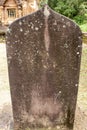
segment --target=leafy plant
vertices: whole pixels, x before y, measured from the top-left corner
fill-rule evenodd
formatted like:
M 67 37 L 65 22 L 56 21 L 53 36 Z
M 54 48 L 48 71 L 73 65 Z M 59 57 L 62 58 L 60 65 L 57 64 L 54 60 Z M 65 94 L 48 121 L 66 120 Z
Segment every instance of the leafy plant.
M 70 18 L 75 20 L 76 22 L 80 24 L 84 22 L 85 18 L 85 13 L 87 13 L 87 0 L 70 0 L 72 1 L 68 0 L 48 0 L 48 3 L 51 8 L 57 12 L 58 12 Z
M 40 0 L 40 7 L 41 7 L 46 4 L 48 4 L 48 0 Z

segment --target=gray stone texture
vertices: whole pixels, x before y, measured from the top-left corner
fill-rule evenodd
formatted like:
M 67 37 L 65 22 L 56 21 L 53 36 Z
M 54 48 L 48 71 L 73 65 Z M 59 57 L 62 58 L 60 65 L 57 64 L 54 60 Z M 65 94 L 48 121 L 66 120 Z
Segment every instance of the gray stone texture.
M 46 4 L 44 7 L 36 12 L 15 21 L 9 28 L 7 34 L 7 50 L 8 64 L 9 76 L 11 92 L 13 109 L 14 123 L 14 130 L 25 130 L 28 128 L 32 129 L 36 128 L 36 130 L 42 130 L 42 128 L 54 128 L 62 130 L 72 130 L 73 128 L 74 119 L 76 104 L 78 88 L 79 77 L 80 63 L 81 58 L 82 38 L 82 34 L 78 26 L 74 22 L 63 16 L 54 12 Z

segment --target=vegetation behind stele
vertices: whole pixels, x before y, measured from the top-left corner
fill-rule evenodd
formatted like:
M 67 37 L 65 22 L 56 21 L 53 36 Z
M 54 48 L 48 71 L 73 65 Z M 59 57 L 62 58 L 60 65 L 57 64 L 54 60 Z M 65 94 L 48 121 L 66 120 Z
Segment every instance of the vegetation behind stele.
M 0 43 L 5 43 L 5 35 L 0 35 Z
M 87 32 L 87 0 L 70 0 L 72 1 L 68 0 L 40 0 L 40 7 L 43 5 L 48 3 L 49 6 L 55 11 L 61 14 L 66 16 L 67 17 L 68 17 L 76 22 L 80 27 L 83 32 Z
M 68 0 L 40 0 L 40 7 L 41 7 L 45 4 L 47 4 L 55 11 L 61 14 L 66 16 L 67 17 L 68 17 L 77 23 L 80 27 L 82 31 L 83 32 L 87 32 L 87 0 L 70 0 L 72 1 Z M 5 41 L 3 36 L 0 36 L 0 43 L 4 43 L 2 42 Z M 87 36 L 83 39 L 86 39 L 87 42 Z M 4 32 L 0 32 L 0 34 L 2 33 Z

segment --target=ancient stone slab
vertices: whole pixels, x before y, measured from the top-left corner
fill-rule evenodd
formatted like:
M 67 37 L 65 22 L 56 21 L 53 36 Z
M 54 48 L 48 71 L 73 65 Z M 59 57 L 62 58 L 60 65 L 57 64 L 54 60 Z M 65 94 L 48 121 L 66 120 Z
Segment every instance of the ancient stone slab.
M 73 130 L 73 126 L 76 104 L 78 88 L 79 75 L 80 65 L 81 53 L 82 43 L 81 36 L 82 34 L 78 26 L 73 22 L 67 18 L 61 15 L 54 12 L 46 5 L 40 10 L 32 14 L 17 20 L 9 27 L 7 35 L 7 52 L 8 62 L 9 76 L 11 92 L 13 108 L 14 124 L 14 130 L 22 129 L 22 130 L 35 128 L 41 130 L 45 127 L 45 129 L 53 129 L 68 130 Z

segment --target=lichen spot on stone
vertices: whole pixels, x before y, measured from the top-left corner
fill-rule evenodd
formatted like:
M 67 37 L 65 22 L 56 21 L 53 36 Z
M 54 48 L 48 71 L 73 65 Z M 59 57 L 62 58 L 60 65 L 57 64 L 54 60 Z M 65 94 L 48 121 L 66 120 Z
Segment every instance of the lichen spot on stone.
M 62 18 L 62 21 L 64 21 L 64 18 Z
M 59 130 L 60 130 L 60 126 L 55 127 Z
M 81 39 L 80 35 L 78 38 L 79 39 Z
M 57 25 L 57 24 L 56 20 L 53 24 L 53 25 Z
M 20 32 L 23 32 L 23 30 L 24 29 L 20 28 Z
M 76 88 L 78 85 L 79 84 L 75 84 Z
M 59 91 L 59 95 L 60 94 L 63 92 Z
M 77 55 L 81 54 L 79 53 L 81 52 L 77 52 Z
M 66 28 L 66 25 L 63 25 L 63 28 Z
M 81 48 L 83 46 L 79 45 L 78 44 L 78 48 Z
M 38 31 L 40 29 L 37 27 L 35 27 L 35 30 Z
M 71 26 L 70 22 L 67 22 L 66 25 L 68 25 L 70 27 Z
M 47 18 L 50 14 L 49 10 L 47 6 L 47 4 L 44 9 L 44 14 Z
M 8 33 L 11 33 L 11 29 L 9 27 L 7 30 Z
M 22 23 L 23 22 L 19 21 L 19 25 L 22 25 Z
M 68 48 L 68 44 L 65 43 L 64 47 L 67 48 Z

